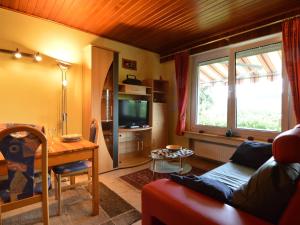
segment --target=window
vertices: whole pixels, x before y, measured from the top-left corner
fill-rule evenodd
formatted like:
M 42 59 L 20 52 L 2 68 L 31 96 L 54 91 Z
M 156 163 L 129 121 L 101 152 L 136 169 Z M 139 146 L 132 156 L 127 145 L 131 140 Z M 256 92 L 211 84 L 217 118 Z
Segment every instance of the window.
M 236 122 L 237 128 L 277 131 L 281 131 L 281 112 L 282 100 L 281 102 L 282 94 L 282 69 L 281 48 L 281 44 L 274 44 L 239 52 L 236 53 L 236 61 L 235 65 L 236 77 Z
M 252 136 L 255 137 L 273 137 L 279 132 L 288 127 L 288 115 L 291 115 L 289 106 L 288 87 L 285 76 L 281 73 L 284 71 L 282 62 L 281 39 L 279 36 L 274 38 L 258 41 L 256 40 L 250 41 L 246 44 L 241 44 L 200 54 L 194 58 L 195 74 L 192 81 L 193 93 L 193 97 L 192 101 L 197 104 L 191 104 L 191 130 L 196 131 L 201 130 L 218 134 L 225 134 L 227 129 L 232 129 L 236 135 L 244 137 Z
M 197 124 L 223 127 L 227 127 L 227 109 L 228 87 L 228 58 L 223 58 L 204 62 L 199 64 L 197 69 L 198 74 L 197 107 Z

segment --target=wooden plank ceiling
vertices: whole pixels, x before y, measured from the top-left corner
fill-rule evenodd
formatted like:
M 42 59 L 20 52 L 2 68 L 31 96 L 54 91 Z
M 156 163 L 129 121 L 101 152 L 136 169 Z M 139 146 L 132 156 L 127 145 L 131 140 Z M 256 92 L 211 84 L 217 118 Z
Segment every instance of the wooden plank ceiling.
M 300 10 L 300 0 L 243 0 L 0 0 L 0 7 L 9 9 L 50 20 L 85 31 L 115 40 L 160 53 L 163 56 L 176 51 L 194 46 L 219 37 L 267 23 L 293 15 L 299 14 Z

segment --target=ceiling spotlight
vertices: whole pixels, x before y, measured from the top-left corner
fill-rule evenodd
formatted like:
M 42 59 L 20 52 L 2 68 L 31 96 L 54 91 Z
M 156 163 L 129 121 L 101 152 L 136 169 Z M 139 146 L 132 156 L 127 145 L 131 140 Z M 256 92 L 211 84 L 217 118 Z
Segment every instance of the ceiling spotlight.
M 15 52 L 14 53 L 14 58 L 18 59 L 22 58 L 22 54 L 20 52 L 18 48 L 17 48 Z
M 38 62 L 42 61 L 42 57 L 39 53 L 38 51 L 34 56 L 34 60 L 37 62 Z

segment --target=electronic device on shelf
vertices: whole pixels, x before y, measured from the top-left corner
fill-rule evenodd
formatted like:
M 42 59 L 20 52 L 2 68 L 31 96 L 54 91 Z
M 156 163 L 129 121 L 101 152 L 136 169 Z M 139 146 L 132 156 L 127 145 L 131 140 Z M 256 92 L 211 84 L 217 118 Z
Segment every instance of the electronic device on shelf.
M 130 75 L 129 73 L 126 77 L 125 81 L 124 79 L 123 82 L 125 84 L 138 85 L 142 85 L 142 81 L 137 79 L 135 75 Z
M 138 128 L 149 125 L 149 105 L 148 101 L 142 100 L 137 100 L 119 99 L 119 127 L 132 128 Z

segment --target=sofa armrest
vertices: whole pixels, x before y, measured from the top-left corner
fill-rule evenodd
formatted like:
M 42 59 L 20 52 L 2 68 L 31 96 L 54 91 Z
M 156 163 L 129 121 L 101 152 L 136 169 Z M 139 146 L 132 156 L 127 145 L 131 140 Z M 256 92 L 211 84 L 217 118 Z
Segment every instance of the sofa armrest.
M 261 225 L 271 225 L 271 224 L 261 219 L 211 198 L 205 195 L 192 190 L 167 179 L 161 179 L 144 186 L 142 193 L 142 224 L 147 225 L 160 224 L 155 222 L 157 219 L 165 224 L 176 225 L 188 224 L 191 225 L 207 225 L 211 224 L 216 225 Z

